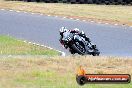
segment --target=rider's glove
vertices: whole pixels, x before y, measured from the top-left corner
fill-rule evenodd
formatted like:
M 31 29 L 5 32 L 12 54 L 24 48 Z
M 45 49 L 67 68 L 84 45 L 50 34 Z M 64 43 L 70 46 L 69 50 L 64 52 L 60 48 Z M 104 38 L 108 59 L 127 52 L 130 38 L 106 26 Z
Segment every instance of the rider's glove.
M 86 37 L 85 40 L 89 42 L 90 42 L 90 39 Z

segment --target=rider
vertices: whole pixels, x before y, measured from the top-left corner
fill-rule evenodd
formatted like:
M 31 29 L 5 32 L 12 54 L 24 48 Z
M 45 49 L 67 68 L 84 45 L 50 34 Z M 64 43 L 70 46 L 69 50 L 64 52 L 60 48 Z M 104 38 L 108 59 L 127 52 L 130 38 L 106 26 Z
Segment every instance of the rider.
M 63 39 L 62 41 L 63 35 L 63 33 L 67 33 L 68 32 L 77 34 L 82 37 L 85 38 L 86 41 L 90 42 L 90 39 L 86 36 L 84 32 L 79 30 L 78 28 L 75 28 L 71 30 L 66 29 L 66 27 L 61 27 L 59 31 L 60 32 L 60 36 L 61 36 L 59 41 L 60 41 L 61 44 L 64 45 L 64 46 L 67 50 L 68 46 L 65 44 L 64 43 Z

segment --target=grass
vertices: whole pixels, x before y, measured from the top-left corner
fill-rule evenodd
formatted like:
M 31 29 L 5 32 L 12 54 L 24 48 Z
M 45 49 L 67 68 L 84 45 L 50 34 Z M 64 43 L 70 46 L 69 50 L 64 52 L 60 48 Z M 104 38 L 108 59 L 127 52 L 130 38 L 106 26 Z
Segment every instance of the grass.
M 51 56 L 55 55 L 59 55 L 59 53 L 57 51 L 48 49 L 48 48 L 43 47 L 31 44 L 26 43 L 22 41 L 18 41 L 17 39 L 7 36 L 1 35 L 0 38 L 0 55 L 51 55 Z
M 97 74 L 101 72 L 102 73 L 112 73 L 116 74 L 120 73 L 123 74 L 128 73 L 132 75 L 132 59 L 130 58 L 109 57 L 99 57 L 83 56 L 61 57 L 41 57 L 35 56 L 27 57 L 21 58 L 23 57 L 16 57 L 13 56 L 9 57 L 1 57 L 0 62 L 0 88 L 107 88 L 130 88 L 132 87 L 132 83 L 128 84 L 89 84 L 82 86 L 80 86 L 76 83 L 75 76 L 77 72 L 77 69 L 81 64 L 87 73 L 93 73 Z
M 80 4 L 70 4 L 54 3 L 41 3 L 29 2 L 31 3 L 23 2 L 3 1 L 1 1 L 0 4 L 0 8 L 8 9 L 19 10 L 23 11 L 34 12 L 38 13 L 54 15 L 65 16 L 69 17 L 78 18 L 83 20 L 84 19 L 89 21 L 90 20 L 106 22 L 113 24 L 118 23 L 118 24 L 122 24 L 132 26 L 132 6 L 113 5 L 96 5 Z

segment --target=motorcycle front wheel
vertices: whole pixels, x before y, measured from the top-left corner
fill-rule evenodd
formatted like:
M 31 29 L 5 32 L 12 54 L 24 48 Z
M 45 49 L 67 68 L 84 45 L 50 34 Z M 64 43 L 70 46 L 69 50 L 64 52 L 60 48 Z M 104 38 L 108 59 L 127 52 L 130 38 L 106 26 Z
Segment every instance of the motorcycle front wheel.
M 84 46 L 82 42 L 78 41 L 76 41 L 72 46 L 72 47 L 78 54 L 85 55 L 85 53 L 86 51 Z
M 96 49 L 92 54 L 94 56 L 99 56 L 100 52 Z

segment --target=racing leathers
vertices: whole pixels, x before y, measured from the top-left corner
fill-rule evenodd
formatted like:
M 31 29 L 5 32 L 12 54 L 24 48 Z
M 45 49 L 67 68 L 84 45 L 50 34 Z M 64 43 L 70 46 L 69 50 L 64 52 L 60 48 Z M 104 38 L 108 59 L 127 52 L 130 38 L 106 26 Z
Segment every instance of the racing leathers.
M 90 42 L 90 40 L 85 34 L 82 30 L 81 32 L 79 31 L 73 30 L 69 30 L 61 34 L 60 35 L 60 40 L 59 40 L 62 45 L 64 45 L 64 46 L 67 50 L 68 47 L 63 40 L 62 40 L 64 35 L 62 34 L 66 33 L 71 32 L 69 33 L 77 34 L 82 37 L 87 41 Z M 73 54 L 74 52 L 73 53 L 71 49 L 68 50 Z

